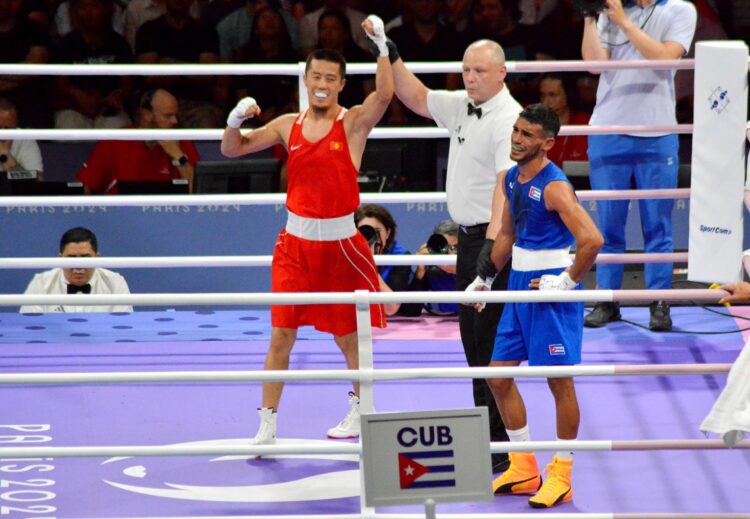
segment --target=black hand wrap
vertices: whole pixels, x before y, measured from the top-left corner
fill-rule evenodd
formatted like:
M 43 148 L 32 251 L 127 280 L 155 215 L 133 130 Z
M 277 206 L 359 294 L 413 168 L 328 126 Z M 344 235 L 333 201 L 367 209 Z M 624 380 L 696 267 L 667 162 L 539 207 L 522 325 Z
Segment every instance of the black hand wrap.
M 491 259 L 491 252 L 495 241 L 490 239 L 485 239 L 481 249 L 477 258 L 477 275 L 483 279 L 486 280 L 494 278 L 497 274 L 497 269 Z
M 388 48 L 389 54 L 389 60 L 391 64 L 395 63 L 400 57 L 395 43 L 391 39 L 386 37 L 386 44 Z M 373 41 L 368 38 L 367 41 L 369 50 L 376 58 L 380 56 L 380 52 L 377 46 Z

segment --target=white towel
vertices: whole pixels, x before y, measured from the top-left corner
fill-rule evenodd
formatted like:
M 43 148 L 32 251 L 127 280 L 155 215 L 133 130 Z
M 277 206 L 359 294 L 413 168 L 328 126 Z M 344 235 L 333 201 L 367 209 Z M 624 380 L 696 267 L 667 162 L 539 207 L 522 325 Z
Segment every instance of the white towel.
M 733 447 L 736 443 L 744 438 L 745 432 L 750 432 L 750 341 L 748 341 L 731 368 L 726 385 L 710 412 L 701 425 L 700 430 L 704 432 L 713 432 L 721 435 L 727 447 Z

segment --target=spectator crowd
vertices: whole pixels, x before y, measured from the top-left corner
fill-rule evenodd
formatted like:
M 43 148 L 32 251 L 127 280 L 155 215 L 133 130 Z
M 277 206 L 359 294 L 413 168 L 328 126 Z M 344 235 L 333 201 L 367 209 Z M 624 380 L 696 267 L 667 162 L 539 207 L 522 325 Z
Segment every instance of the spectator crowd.
M 386 21 L 387 35 L 397 44 L 404 61 L 460 61 L 466 44 L 484 37 L 500 42 L 508 60 L 581 60 L 582 17 L 567 0 L 246 0 L 0 0 L 0 63 L 118 64 L 229 63 L 279 64 L 301 61 L 314 49 L 329 48 L 341 51 L 349 63 L 370 61 L 365 39 L 358 27 L 368 13 L 375 13 Z M 251 93 L 264 111 L 252 124 L 263 124 L 278 115 L 297 110 L 297 79 L 281 76 L 37 76 L 7 75 L 0 77 L 0 96 L 17 106 L 19 128 L 120 128 L 137 124 L 140 96 L 149 89 L 163 88 L 179 99 L 179 127 L 223 128 L 223 115 L 241 98 Z M 573 124 L 585 120 L 595 101 L 596 75 L 566 74 L 565 81 L 512 73 L 507 80 L 512 95 L 524 106 L 534 102 L 568 102 L 568 107 L 552 106 Z M 747 38 L 750 33 L 750 1 L 693 0 L 700 15 L 696 38 Z M 351 75 L 341 101 L 344 106 L 355 104 L 374 88 L 369 76 Z M 380 124 L 418 124 L 424 121 L 395 100 Z M 462 87 L 459 74 L 427 74 L 420 77 L 430 89 Z M 690 88 L 678 92 L 678 112 L 683 119 L 690 118 Z M 578 161 L 581 152 L 573 143 L 559 143 L 570 148 Z

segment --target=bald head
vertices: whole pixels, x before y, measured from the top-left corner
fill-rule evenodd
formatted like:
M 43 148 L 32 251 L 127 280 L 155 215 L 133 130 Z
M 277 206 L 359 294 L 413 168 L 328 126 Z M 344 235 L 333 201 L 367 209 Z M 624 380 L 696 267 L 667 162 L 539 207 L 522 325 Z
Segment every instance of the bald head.
M 496 42 L 491 40 L 479 40 L 468 46 L 464 54 L 462 75 L 467 93 L 474 103 L 478 105 L 490 99 L 502 90 L 506 73 L 504 49 Z
M 148 128 L 170 129 L 177 126 L 178 102 L 176 98 L 166 90 L 159 88 L 146 92 L 141 99 L 141 127 Z
M 464 59 L 470 53 L 482 53 L 487 59 L 492 61 L 497 67 L 505 67 L 505 55 L 501 45 L 492 40 L 486 39 L 482 39 L 474 42 L 468 46 L 464 55 Z

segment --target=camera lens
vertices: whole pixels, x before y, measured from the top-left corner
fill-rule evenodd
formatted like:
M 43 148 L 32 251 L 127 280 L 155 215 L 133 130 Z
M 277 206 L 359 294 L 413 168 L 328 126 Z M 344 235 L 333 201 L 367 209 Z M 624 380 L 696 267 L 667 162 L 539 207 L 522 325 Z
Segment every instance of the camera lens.
M 441 234 L 432 234 L 426 244 L 430 254 L 448 254 L 448 243 L 445 237 Z
M 363 225 L 358 227 L 358 230 L 360 233 L 367 241 L 369 246 L 371 246 L 377 242 L 378 236 L 373 227 L 369 225 Z

